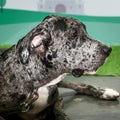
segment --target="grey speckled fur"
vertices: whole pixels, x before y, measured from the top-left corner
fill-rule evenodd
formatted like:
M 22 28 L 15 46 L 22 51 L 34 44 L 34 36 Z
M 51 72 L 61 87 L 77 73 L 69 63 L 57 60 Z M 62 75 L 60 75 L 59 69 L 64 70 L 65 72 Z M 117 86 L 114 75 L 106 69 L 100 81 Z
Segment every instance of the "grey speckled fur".
M 95 70 L 104 63 L 105 59 L 111 53 L 111 49 L 105 45 L 89 37 L 89 35 L 87 34 L 85 25 L 81 22 L 75 19 L 66 17 L 54 16 L 48 16 L 37 26 L 25 36 L 15 45 L 1 54 L 0 59 L 0 104 L 1 108 L 6 108 L 11 107 L 18 106 L 27 99 L 33 93 L 40 87 L 46 84 L 56 78 L 60 75 L 64 73 L 72 73 L 72 70 L 79 68 L 85 72 L 90 72 Z

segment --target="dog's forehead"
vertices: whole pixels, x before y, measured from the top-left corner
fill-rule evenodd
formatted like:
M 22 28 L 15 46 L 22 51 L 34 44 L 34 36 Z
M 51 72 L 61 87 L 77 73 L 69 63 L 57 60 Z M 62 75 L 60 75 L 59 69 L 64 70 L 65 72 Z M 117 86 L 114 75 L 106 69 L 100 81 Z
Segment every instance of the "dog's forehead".
M 57 31 L 57 29 L 62 28 L 63 31 L 67 30 L 66 29 L 71 27 L 72 29 L 72 27 L 75 28 L 76 26 L 76 28 L 80 27 L 84 27 L 85 25 L 80 21 L 74 18 L 67 17 L 57 16 L 48 16 L 44 19 L 44 23 L 48 25 L 46 26 L 53 25 L 50 27 L 54 27 Z

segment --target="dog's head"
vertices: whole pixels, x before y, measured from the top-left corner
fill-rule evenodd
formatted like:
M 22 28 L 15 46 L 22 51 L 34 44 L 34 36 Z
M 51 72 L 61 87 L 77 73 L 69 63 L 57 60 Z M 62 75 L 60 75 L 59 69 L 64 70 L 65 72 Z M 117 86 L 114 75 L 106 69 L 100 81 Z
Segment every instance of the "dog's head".
M 28 46 L 26 47 L 20 47 L 19 50 L 21 60 L 24 64 L 30 61 L 28 60 L 31 55 L 33 56 L 37 56 L 37 58 L 41 60 L 44 65 L 48 68 L 53 68 L 51 67 L 56 66 L 56 71 L 61 69 L 65 72 L 71 73 L 76 76 L 79 76 L 85 73 L 88 73 L 96 71 L 104 62 L 105 60 L 109 55 L 111 51 L 111 48 L 105 45 L 98 41 L 91 38 L 88 34 L 85 25 L 81 22 L 75 19 L 66 17 L 54 16 L 49 16 L 44 19 L 42 23 L 38 25 L 38 26 L 25 36 L 24 41 L 21 42 L 22 46 Z

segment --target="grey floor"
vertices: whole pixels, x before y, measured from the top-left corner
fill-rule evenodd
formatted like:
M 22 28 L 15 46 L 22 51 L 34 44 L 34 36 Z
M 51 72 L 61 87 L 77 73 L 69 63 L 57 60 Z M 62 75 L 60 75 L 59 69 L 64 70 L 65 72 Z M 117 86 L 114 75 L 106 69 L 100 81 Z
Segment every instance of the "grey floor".
M 74 91 L 67 89 L 60 88 L 60 92 L 63 97 L 64 109 L 65 113 L 72 119 L 70 120 L 103 120 L 101 119 L 108 120 L 120 120 L 120 98 L 117 99 L 119 100 L 114 101 L 110 101 L 100 100 L 96 98 L 88 96 L 82 95 L 76 95 Z M 120 91 L 120 77 L 100 77 L 88 76 L 84 76 L 79 78 L 75 78 L 71 76 L 69 76 L 64 79 L 66 80 L 78 81 L 80 82 L 97 86 L 105 88 L 111 88 L 117 90 L 119 93 Z

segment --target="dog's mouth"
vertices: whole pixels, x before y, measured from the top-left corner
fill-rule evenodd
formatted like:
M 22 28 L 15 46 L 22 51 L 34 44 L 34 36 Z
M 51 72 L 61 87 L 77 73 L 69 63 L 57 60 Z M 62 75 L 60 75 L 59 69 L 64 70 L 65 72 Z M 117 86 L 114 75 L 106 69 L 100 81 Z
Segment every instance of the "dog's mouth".
M 84 74 L 84 70 L 77 68 L 78 69 L 73 69 L 72 71 L 72 75 L 76 77 L 79 77 L 83 75 Z
M 84 70 L 77 68 L 72 70 L 72 75 L 76 77 L 79 77 L 83 75 L 84 74 L 91 74 L 91 75 L 95 74 L 97 70 L 89 70 L 91 71 Z
M 73 76 L 78 77 L 79 77 L 85 74 L 93 75 L 96 74 L 97 70 L 105 63 L 106 58 L 103 58 L 99 61 L 101 62 L 96 62 L 95 64 L 90 67 L 88 68 L 90 69 L 84 69 L 76 68 L 72 69 L 71 73 L 72 73 Z

